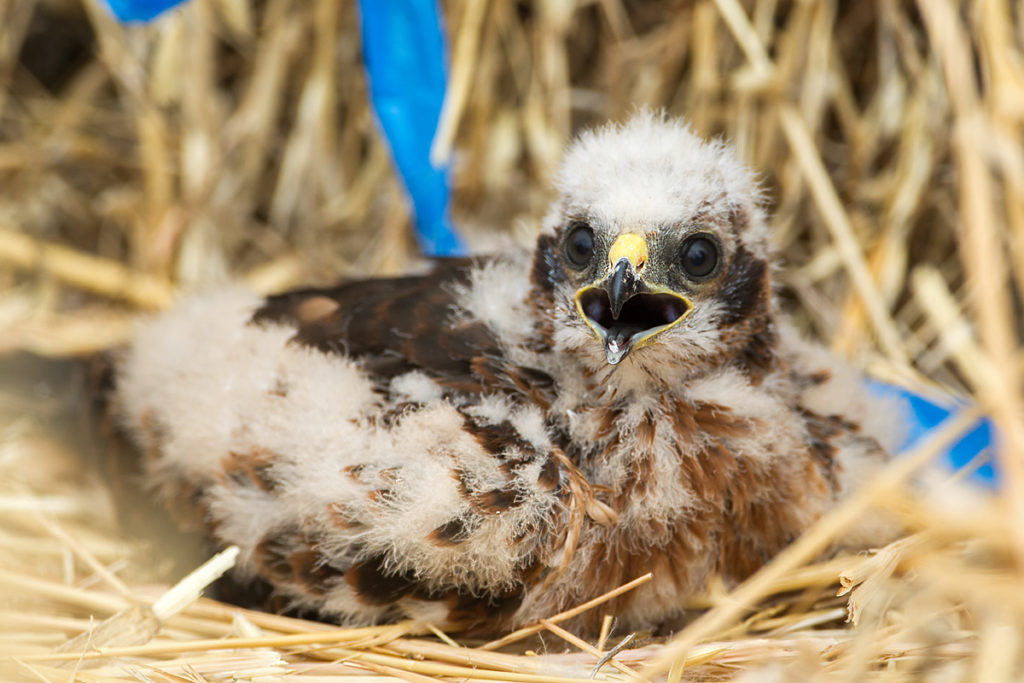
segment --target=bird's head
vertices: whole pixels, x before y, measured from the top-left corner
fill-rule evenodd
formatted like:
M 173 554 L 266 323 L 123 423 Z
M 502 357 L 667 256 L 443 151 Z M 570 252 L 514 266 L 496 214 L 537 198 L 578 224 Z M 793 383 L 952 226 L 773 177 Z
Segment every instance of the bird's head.
M 546 298 L 556 321 L 549 330 L 552 346 L 578 355 L 591 365 L 639 364 L 650 372 L 663 365 L 675 367 L 707 367 L 708 362 L 766 350 L 751 347 L 770 343 L 772 298 L 766 223 L 753 176 L 723 144 L 702 142 L 683 123 L 652 113 L 640 113 L 627 122 L 584 134 L 569 148 L 556 180 L 559 196 L 545 221 L 535 257 L 533 277 L 538 297 Z

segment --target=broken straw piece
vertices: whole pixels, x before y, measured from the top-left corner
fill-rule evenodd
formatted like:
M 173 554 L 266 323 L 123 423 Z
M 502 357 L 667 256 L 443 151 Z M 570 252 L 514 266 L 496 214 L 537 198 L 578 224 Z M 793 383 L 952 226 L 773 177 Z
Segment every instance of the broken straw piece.
M 234 566 L 240 551 L 237 546 L 230 546 L 211 558 L 176 584 L 152 605 L 152 611 L 155 617 L 162 622 L 173 616 L 198 599 L 204 589 L 220 577 Z
M 83 652 L 103 647 L 125 647 L 144 644 L 155 636 L 164 622 L 184 609 L 198 599 L 203 590 L 235 565 L 239 552 L 238 546 L 230 546 L 208 560 L 177 583 L 151 605 L 137 604 L 124 609 L 86 631 L 67 641 L 57 648 L 56 653 Z

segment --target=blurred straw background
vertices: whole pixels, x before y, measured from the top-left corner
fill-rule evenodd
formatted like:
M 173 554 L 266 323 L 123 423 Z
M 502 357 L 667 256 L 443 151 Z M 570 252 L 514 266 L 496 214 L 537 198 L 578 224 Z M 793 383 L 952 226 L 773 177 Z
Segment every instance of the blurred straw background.
M 782 298 L 803 328 L 882 379 L 971 400 L 994 419 L 1000 432 L 1001 492 L 977 498 L 944 484 L 925 497 L 906 483 L 969 419 L 957 420 L 820 523 L 808 535 L 731 595 L 718 588 L 699 602 L 696 621 L 675 637 L 651 639 L 642 634 L 595 674 L 598 679 L 1018 680 L 1024 677 L 1024 443 L 1021 403 L 1021 295 L 1024 290 L 1024 7 L 1011 0 L 818 0 L 449 0 L 444 3 L 452 49 L 449 98 L 434 152 L 454 162 L 454 216 L 472 244 L 481 249 L 530 238 L 550 196 L 548 182 L 564 146 L 578 128 L 625 116 L 639 104 L 686 116 L 703 135 L 726 137 L 762 176 L 775 216 Z M 583 644 L 548 619 L 529 640 L 497 652 L 450 640 L 422 623 L 349 630 L 240 610 L 201 598 L 159 615 L 151 605 L 181 573 L 167 567 L 185 553 L 175 542 L 124 533 L 106 486 L 89 468 L 76 417 L 88 399 L 75 390 L 81 356 L 115 347 L 127 338 L 134 315 L 167 307 L 181 293 L 236 277 L 265 292 L 354 275 L 399 273 L 417 260 L 407 207 L 368 106 L 353 3 L 333 0 L 195 0 L 149 26 L 121 27 L 96 0 L 0 0 L 0 678 L 36 681 L 137 681 L 438 679 L 544 681 L 585 678 L 623 634 Z M 907 526 L 908 537 L 872 555 L 815 559 L 869 508 L 881 508 Z

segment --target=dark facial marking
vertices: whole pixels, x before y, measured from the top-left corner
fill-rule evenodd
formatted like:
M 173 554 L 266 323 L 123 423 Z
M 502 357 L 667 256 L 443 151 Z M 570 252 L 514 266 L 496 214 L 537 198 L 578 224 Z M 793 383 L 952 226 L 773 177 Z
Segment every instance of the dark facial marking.
M 538 239 L 531 271 L 531 282 L 543 292 L 550 295 L 553 291 L 555 285 L 566 281 L 567 277 L 559 255 L 558 239 L 554 236 L 547 234 L 541 234 Z
M 749 319 L 758 307 L 765 307 L 769 294 L 768 270 L 766 262 L 756 257 L 742 246 L 737 249 L 717 295 L 723 304 L 723 323 L 727 325 L 735 325 Z

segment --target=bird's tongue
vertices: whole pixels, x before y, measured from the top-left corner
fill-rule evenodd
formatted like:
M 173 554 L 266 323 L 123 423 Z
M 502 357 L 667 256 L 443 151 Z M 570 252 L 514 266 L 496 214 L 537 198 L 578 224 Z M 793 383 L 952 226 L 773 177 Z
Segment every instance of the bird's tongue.
M 607 334 L 604 340 L 604 346 L 608 363 L 613 365 L 619 363 L 628 351 L 630 347 L 629 343 L 633 336 L 644 331 L 647 329 L 636 325 L 621 324 L 615 324 L 608 329 Z

